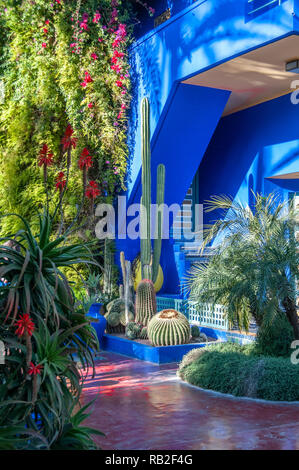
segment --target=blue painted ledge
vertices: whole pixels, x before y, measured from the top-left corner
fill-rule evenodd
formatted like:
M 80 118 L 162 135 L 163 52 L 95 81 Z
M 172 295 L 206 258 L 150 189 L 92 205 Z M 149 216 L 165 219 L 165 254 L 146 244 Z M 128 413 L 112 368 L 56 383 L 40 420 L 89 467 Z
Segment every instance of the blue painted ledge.
M 191 350 L 195 348 L 201 348 L 212 343 L 195 343 L 173 346 L 169 346 L 155 347 L 136 342 L 125 338 L 121 338 L 113 335 L 104 334 L 102 340 L 102 349 L 112 352 L 131 357 L 145 361 L 160 364 L 176 362 L 180 362 L 185 354 L 186 354 Z
M 216 339 L 220 340 L 225 342 L 228 341 L 236 342 L 240 344 L 247 344 L 247 343 L 255 341 L 255 335 L 251 335 L 234 331 L 229 331 L 220 329 L 205 327 L 200 327 L 200 331 L 210 337 Z
M 169 346 L 155 347 L 110 334 L 104 333 L 106 326 L 106 321 L 104 317 L 100 315 L 98 321 L 90 323 L 96 330 L 101 349 L 145 361 L 160 364 L 176 362 L 180 362 L 185 354 L 186 354 L 192 349 L 201 348 L 215 343 L 214 342 L 202 343 L 192 343 L 174 346 Z M 242 334 L 237 332 L 205 327 L 200 327 L 200 331 L 209 337 L 219 341 L 231 341 L 243 344 L 254 341 L 255 337 L 251 335 Z M 99 309 L 94 305 L 95 310 Z M 92 316 L 91 313 L 89 310 L 89 316 Z

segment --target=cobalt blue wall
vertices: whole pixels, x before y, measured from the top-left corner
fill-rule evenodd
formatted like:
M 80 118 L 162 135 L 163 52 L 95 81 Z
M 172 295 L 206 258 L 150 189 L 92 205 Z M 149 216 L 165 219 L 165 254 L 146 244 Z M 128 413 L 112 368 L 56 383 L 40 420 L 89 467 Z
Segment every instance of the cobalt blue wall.
M 128 195 L 131 201 L 140 180 L 140 106 L 141 100 L 145 95 L 149 98 L 151 105 L 151 134 L 154 140 L 164 122 L 168 109 L 169 104 L 176 99 L 177 83 L 191 76 L 250 50 L 290 34 L 298 27 L 295 14 L 298 8 L 299 0 L 288 0 L 248 22 L 246 12 L 247 0 L 198 0 L 175 15 L 168 21 L 139 39 L 133 46 L 130 53 L 132 70 L 133 94 L 129 142 L 131 155 L 128 186 Z M 187 165 L 188 161 L 176 163 Z M 177 189 L 173 184 L 173 193 Z

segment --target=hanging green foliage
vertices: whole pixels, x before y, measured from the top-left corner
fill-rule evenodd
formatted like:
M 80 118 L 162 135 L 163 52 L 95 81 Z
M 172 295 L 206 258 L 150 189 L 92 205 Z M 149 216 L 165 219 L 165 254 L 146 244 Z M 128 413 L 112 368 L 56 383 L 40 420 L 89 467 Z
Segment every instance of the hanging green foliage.
M 130 80 L 127 50 L 131 40 L 132 9 L 131 2 L 115 0 L 0 0 L 0 83 L 2 91 L 0 95 L 0 213 L 17 212 L 31 220 L 39 207 L 47 204 L 47 191 L 50 212 L 59 201 L 64 180 L 69 177 L 65 197 L 64 220 L 71 222 L 76 215 L 83 193 L 87 196 L 84 205 L 88 206 L 88 198 L 94 202 L 111 201 L 116 193 L 125 186 L 126 168 L 128 156 L 127 139 L 127 111 L 130 105 Z M 2 234 L 14 233 L 18 227 L 12 218 L 5 218 L 1 224 Z

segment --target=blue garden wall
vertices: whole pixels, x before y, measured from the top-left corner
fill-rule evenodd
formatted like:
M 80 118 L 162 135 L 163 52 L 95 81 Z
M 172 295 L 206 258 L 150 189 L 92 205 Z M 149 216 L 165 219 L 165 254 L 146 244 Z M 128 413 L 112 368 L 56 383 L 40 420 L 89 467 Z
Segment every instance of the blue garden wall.
M 299 171 L 299 105 L 292 105 L 289 94 L 281 97 L 225 117 L 221 119 L 199 168 L 197 175 L 199 186 L 199 198 L 201 203 L 215 194 L 227 194 L 245 203 L 253 204 L 251 191 L 267 194 L 273 191 L 280 193 L 282 199 L 287 200 L 291 191 L 299 191 L 299 181 L 282 182 L 268 179 L 273 176 Z M 205 223 L 209 223 L 213 219 L 218 218 L 216 213 L 205 214 Z

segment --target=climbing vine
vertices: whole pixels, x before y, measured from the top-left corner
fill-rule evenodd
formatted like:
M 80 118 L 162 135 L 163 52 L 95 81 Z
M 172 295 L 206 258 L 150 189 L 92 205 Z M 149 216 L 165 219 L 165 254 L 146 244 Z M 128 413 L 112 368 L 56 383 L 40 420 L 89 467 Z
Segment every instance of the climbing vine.
M 127 138 L 127 119 L 130 102 L 130 72 L 127 53 L 131 40 L 133 12 L 131 2 L 119 0 L 0 0 L 0 81 L 4 90 L 0 106 L 0 213 L 17 212 L 31 220 L 38 208 L 48 204 L 52 211 L 59 201 L 67 174 L 68 182 L 64 197 L 66 204 L 64 217 L 71 222 L 76 215 L 83 192 L 93 201 L 112 200 L 116 193 L 125 186 L 126 170 L 128 157 Z M 7 234 L 19 227 L 12 226 L 11 218 L 5 218 L 1 223 L 1 231 Z M 66 139 L 71 139 L 71 144 L 66 145 Z M 151 15 L 153 10 L 145 5 Z

